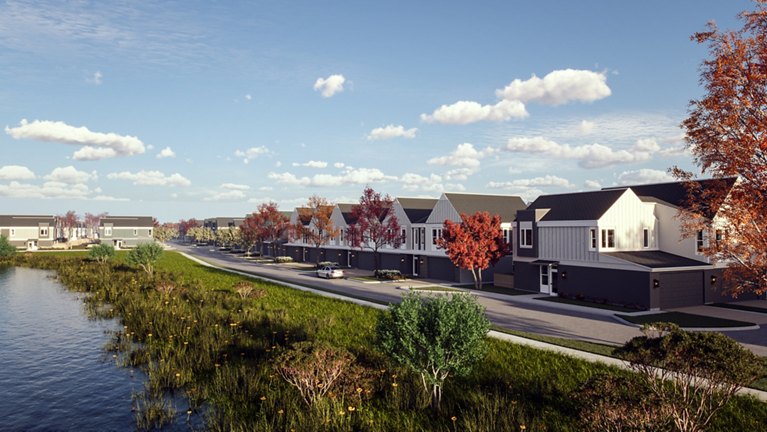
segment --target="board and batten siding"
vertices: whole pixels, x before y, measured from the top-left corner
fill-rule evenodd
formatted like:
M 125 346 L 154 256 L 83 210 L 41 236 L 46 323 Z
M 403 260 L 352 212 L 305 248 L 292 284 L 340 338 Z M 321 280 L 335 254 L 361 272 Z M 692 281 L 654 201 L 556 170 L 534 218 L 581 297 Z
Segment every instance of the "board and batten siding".
M 651 250 L 657 249 L 656 241 L 657 237 L 656 233 L 658 225 L 654 212 L 655 203 L 646 203 L 640 200 L 631 189 L 627 189 L 625 193 L 606 211 L 598 221 L 598 227 L 601 233 L 601 229 L 615 229 L 615 247 L 603 251 L 633 251 L 646 249 Z M 650 244 L 649 248 L 643 248 L 643 231 L 646 227 L 650 231 Z M 601 250 L 601 236 L 599 246 Z
M 456 222 L 461 222 L 460 216 L 445 195 L 443 194 L 434 207 L 426 222 L 428 224 L 432 224 L 443 225 L 445 220 L 450 220 Z
M 584 226 L 562 227 L 552 227 L 538 226 L 538 258 L 547 260 L 586 261 L 595 262 L 599 261 L 599 256 L 598 251 L 589 251 L 589 227 Z

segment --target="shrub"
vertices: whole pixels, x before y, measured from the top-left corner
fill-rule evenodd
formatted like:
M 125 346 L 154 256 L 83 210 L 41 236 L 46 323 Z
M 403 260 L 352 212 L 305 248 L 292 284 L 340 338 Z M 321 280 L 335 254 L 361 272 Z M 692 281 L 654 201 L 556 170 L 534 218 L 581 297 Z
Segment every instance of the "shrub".
M 339 263 L 338 262 L 326 261 L 320 261 L 316 266 L 317 270 L 318 269 L 328 266 L 335 267 L 339 267 Z
M 242 299 L 249 298 L 260 298 L 265 297 L 266 293 L 263 289 L 259 289 L 255 287 L 252 283 L 245 281 L 239 281 L 235 286 L 235 291 L 239 294 Z
M 89 256 L 90 258 L 95 260 L 102 264 L 106 262 L 115 256 L 115 250 L 113 246 L 109 244 L 99 244 L 94 246 L 90 249 Z
M 154 242 L 142 243 L 128 253 L 127 258 L 127 262 L 132 265 L 136 265 L 142 268 L 147 274 L 152 275 L 154 270 L 154 266 L 162 255 L 163 251 L 163 247 L 159 244 Z
M 289 263 L 293 262 L 293 258 L 289 256 L 278 256 L 274 258 L 274 262 L 277 263 Z
M 451 375 L 465 375 L 470 372 L 474 364 L 483 357 L 486 349 L 485 337 L 489 328 L 489 322 L 484 313 L 484 308 L 478 304 L 474 297 L 467 295 L 455 295 L 448 297 L 423 298 L 415 293 L 408 293 L 400 304 L 394 305 L 379 320 L 377 329 L 380 347 L 398 363 L 419 374 L 425 391 L 431 393 L 431 404 L 433 409 L 438 409 L 441 401 L 444 382 Z
M 404 278 L 399 270 L 389 269 L 383 269 L 379 270 L 374 270 L 374 277 L 380 280 L 399 280 Z
M 662 404 L 658 397 L 652 393 L 637 375 L 629 374 L 616 375 L 603 373 L 593 377 L 583 384 L 576 394 L 576 400 L 580 409 L 580 418 L 585 430 L 602 431 L 643 431 L 668 430 L 668 415 L 664 413 Z
M 299 342 L 294 344 L 292 348 L 282 353 L 275 361 L 277 371 L 287 382 L 296 387 L 304 400 L 308 405 L 312 405 L 319 399 L 323 398 L 335 385 L 337 381 L 353 361 L 353 356 L 347 351 L 335 348 L 323 343 L 307 342 Z
M 6 257 L 10 257 L 16 254 L 17 251 L 15 246 L 11 245 L 7 238 L 4 236 L 0 236 L 0 258 Z

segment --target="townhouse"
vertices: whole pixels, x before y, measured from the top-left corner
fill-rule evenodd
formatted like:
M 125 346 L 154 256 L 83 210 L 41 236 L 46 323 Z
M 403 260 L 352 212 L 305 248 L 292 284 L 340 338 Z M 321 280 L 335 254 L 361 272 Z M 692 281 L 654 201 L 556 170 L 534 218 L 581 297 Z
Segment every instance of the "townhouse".
M 228 229 L 240 227 L 243 223 L 245 217 L 215 217 L 213 218 L 207 218 L 203 220 L 203 227 L 210 228 L 215 232 L 219 229 Z
M 116 248 L 131 248 L 143 243 L 153 242 L 153 218 L 150 216 L 105 216 L 100 219 L 98 230 L 101 243 L 111 244 Z
M 457 268 L 437 245 L 437 239 L 441 237 L 444 220 L 460 222 L 460 214 L 472 214 L 480 210 L 501 215 L 503 231 L 511 241 L 513 221 L 517 211 L 525 208 L 525 202 L 518 196 L 456 193 L 444 193 L 437 199 L 411 198 L 396 198 L 390 211 L 384 218 L 396 217 L 400 225 L 401 245 L 396 248 L 389 246 L 380 249 L 380 267 L 386 269 L 396 269 L 407 275 L 464 283 L 474 282 L 470 271 Z M 340 228 L 339 234 L 319 250 L 319 260 L 336 261 L 339 265 L 371 270 L 375 267 L 374 252 L 368 248 L 353 248 L 346 237 L 346 228 L 354 223 L 352 212 L 353 204 L 337 204 L 333 210 L 331 218 L 335 227 Z M 318 260 L 316 249 L 302 239 L 293 237 L 286 246 L 287 254 L 297 261 L 314 262 Z M 499 269 L 507 273 L 511 271 L 512 261 L 511 255 L 484 273 L 486 282 L 492 281 L 493 271 Z M 301 209 L 297 208 L 290 217 L 293 225 L 300 220 L 307 227 L 311 227 L 311 220 L 301 220 Z
M 45 215 L 0 215 L 0 235 L 8 239 L 9 243 L 18 249 L 35 250 L 41 247 L 52 247 L 55 240 L 56 217 Z
M 687 190 L 682 182 L 607 188 L 597 191 L 540 196 L 524 210 L 518 212 L 515 227 L 516 239 L 513 243 L 514 261 L 512 275 L 514 288 L 552 295 L 623 305 L 640 309 L 662 309 L 729 300 L 721 291 L 721 266 L 712 265 L 701 251 L 708 240 L 702 232 L 692 238 L 684 238 L 677 215 L 680 209 L 686 208 Z M 705 217 L 715 218 L 718 205 L 712 203 Z M 713 180 L 699 180 L 699 184 L 703 191 Z M 735 178 L 723 180 L 732 188 Z

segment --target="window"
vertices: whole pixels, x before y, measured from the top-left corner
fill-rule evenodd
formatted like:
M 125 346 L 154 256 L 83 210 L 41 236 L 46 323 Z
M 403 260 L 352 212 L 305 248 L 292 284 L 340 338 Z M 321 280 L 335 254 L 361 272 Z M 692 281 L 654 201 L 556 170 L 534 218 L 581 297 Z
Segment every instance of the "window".
M 13 228 L 11 228 L 10 231 L 10 236 L 12 237 L 16 235 L 15 229 Z
M 699 230 L 696 235 L 696 250 L 699 254 L 700 253 L 702 252 L 705 246 L 705 240 L 704 231 L 700 230 Z
M 138 235 L 138 231 L 137 229 L 133 229 L 133 236 L 137 236 Z
M 407 231 L 404 227 L 401 231 L 401 243 L 404 247 L 406 244 L 406 235 Z
M 110 227 L 105 227 L 104 230 L 104 235 L 107 236 L 111 236 L 112 234 L 112 228 Z
M 715 242 L 717 247 L 719 247 L 723 239 L 723 235 L 722 230 L 717 229 L 715 232 Z
M 522 228 L 520 234 L 520 247 L 524 247 L 528 248 L 532 247 L 533 240 L 532 233 L 532 228 Z
M 597 235 L 597 229 L 595 228 L 590 228 L 589 231 L 589 250 L 592 251 L 596 251 L 597 249 L 598 242 Z
M 46 227 L 41 227 L 40 230 L 39 237 L 48 237 L 48 228 Z
M 549 269 L 547 265 L 542 265 L 540 266 L 541 272 L 541 278 L 540 276 L 541 281 L 541 285 L 549 285 Z
M 643 248 L 649 248 L 650 246 L 650 235 L 649 230 L 648 228 L 644 228 L 643 231 Z
M 152 235 L 152 229 L 149 229 L 148 232 L 148 236 L 151 237 Z
M 601 248 L 615 248 L 615 229 L 601 229 Z
M 435 245 L 437 244 L 437 240 L 442 237 L 442 229 L 432 229 L 432 244 Z

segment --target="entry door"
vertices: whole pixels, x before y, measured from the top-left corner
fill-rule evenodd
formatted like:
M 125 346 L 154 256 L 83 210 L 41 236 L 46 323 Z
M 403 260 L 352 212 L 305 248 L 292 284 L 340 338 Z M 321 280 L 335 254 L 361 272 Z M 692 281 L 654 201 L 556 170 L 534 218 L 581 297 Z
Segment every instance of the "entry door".
M 420 257 L 418 256 L 413 256 L 413 272 L 412 272 L 414 276 L 418 276 L 420 273 Z
M 540 265 L 540 293 L 551 294 L 551 282 L 550 265 Z

